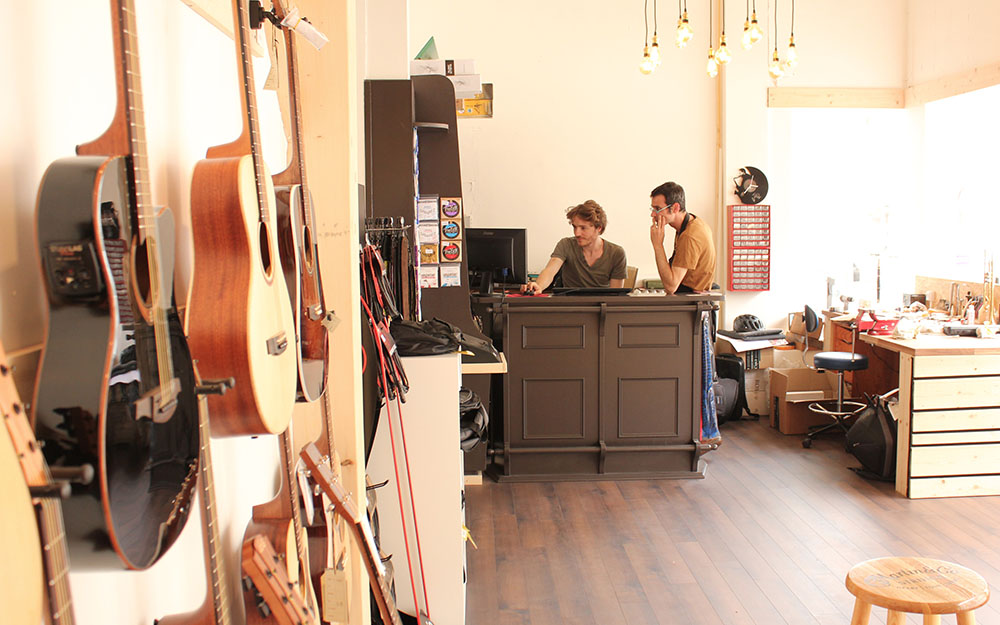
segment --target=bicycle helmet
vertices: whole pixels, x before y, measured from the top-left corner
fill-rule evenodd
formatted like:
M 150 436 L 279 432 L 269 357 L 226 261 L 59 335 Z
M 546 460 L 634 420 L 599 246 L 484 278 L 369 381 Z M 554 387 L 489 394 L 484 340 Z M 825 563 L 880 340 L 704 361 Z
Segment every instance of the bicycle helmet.
M 764 329 L 764 326 L 760 318 L 751 314 L 741 314 L 734 319 L 733 324 L 733 330 L 737 332 L 745 332 Z

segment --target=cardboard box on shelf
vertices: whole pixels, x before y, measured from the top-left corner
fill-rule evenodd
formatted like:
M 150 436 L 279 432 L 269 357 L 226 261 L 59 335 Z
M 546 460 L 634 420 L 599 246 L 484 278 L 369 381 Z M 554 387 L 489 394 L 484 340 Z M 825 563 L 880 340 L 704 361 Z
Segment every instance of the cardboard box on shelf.
M 445 75 L 446 71 L 445 63 L 445 59 L 415 59 L 410 61 L 410 76 L 436 74 Z
M 830 418 L 823 415 L 813 413 L 807 409 L 809 404 L 820 399 L 832 399 L 836 397 L 836 378 L 813 369 L 795 368 L 791 369 L 770 369 L 770 391 L 771 399 L 770 424 L 784 434 L 804 434 L 808 432 L 811 425 L 823 425 L 830 422 Z

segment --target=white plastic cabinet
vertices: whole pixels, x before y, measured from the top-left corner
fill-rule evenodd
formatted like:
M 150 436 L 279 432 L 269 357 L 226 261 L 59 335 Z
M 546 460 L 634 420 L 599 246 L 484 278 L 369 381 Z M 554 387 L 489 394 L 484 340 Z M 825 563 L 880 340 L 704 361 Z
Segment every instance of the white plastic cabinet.
M 464 625 L 466 600 L 465 577 L 466 558 L 463 528 L 465 521 L 463 505 L 464 472 L 463 455 L 460 445 L 458 393 L 461 383 L 461 357 L 458 353 L 434 356 L 404 357 L 402 361 L 410 384 L 410 390 L 402 407 L 402 428 L 405 433 L 411 483 L 422 557 L 429 615 L 435 625 Z M 388 417 L 385 405 L 381 413 L 367 469 L 374 483 L 390 480 L 388 485 L 378 490 L 377 503 L 383 553 L 391 554 L 395 573 L 396 603 L 400 610 L 412 615 L 415 611 L 402 528 Z M 396 457 L 401 473 L 405 476 L 405 462 L 396 431 Z M 395 414 L 398 406 L 394 400 L 389 408 Z M 411 554 L 416 547 L 410 543 Z

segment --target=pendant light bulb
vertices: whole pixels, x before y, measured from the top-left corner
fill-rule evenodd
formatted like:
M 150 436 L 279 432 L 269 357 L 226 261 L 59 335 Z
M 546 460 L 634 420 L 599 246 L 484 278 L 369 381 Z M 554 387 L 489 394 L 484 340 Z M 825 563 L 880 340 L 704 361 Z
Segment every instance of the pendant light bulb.
M 640 72 L 645 75 L 651 74 L 655 70 L 655 65 L 650 56 L 649 45 L 644 46 L 643 57 L 639 65 Z
M 678 21 L 676 36 L 676 44 L 678 48 L 684 48 L 693 37 L 694 33 L 693 29 L 689 23 L 687 11 L 684 11 L 681 17 Z
M 768 71 L 772 79 L 777 80 L 782 77 L 784 73 L 777 49 L 775 49 L 772 56 L 769 66 Z
M 720 43 L 715 52 L 714 57 L 718 64 L 721 65 L 727 64 L 733 58 L 726 44 L 726 38 L 724 34 L 720 36 Z
M 658 38 L 655 33 L 652 38 L 652 42 L 650 47 L 649 52 L 650 57 L 654 65 L 654 67 L 658 67 L 661 63 L 661 56 L 659 47 L 658 42 Z
M 750 35 L 751 45 L 756 43 L 763 38 L 764 34 L 760 25 L 757 20 L 755 12 L 751 15 L 750 26 Z
M 744 25 L 744 28 L 742 36 L 742 47 L 747 50 L 751 49 L 753 43 L 750 26 L 750 22 L 747 20 Z
M 790 70 L 795 68 L 798 64 L 798 56 L 796 46 L 794 40 L 794 36 L 791 36 L 789 42 L 786 57 L 785 66 Z
M 708 59 L 706 70 L 710 78 L 715 78 L 718 74 L 718 61 L 716 60 L 715 51 L 711 48 L 709 48 Z

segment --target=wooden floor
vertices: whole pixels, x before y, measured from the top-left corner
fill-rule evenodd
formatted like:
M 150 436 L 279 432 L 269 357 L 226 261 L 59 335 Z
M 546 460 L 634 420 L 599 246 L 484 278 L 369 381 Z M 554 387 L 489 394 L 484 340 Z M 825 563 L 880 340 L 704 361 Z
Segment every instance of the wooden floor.
M 891 484 L 866 481 L 846 468 L 858 464 L 836 440 L 817 441 L 811 450 L 802 449 L 799 436 L 782 436 L 762 423 L 747 421 L 724 425 L 722 447 L 706 457 L 709 467 L 705 480 L 531 483 L 467 485 L 467 520 L 479 550 L 468 549 L 468 625 L 625 625 L 667 624 L 674 625 L 848 625 L 854 601 L 843 585 L 850 566 L 870 558 L 891 555 L 916 555 L 953 561 L 981 573 L 995 590 L 1000 588 L 1000 497 L 907 500 L 896 494 Z M 999 597 L 976 612 L 979 625 L 1000 625 Z M 885 611 L 875 607 L 871 623 L 885 623 Z M 915 616 L 906 623 L 923 623 Z

